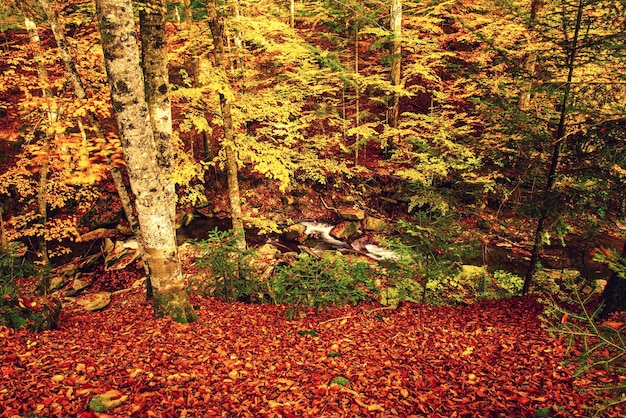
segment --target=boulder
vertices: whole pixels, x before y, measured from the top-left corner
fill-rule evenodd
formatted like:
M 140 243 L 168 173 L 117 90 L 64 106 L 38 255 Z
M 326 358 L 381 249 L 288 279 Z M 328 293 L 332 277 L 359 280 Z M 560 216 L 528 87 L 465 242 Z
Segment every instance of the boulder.
M 111 298 L 111 292 L 102 292 L 92 293 L 80 297 L 75 301 L 79 304 L 86 310 L 91 312 L 100 310 L 104 308 L 110 304 Z
M 255 272 L 255 274 L 259 281 L 264 281 L 268 280 L 274 270 L 274 267 L 277 263 L 277 257 L 280 253 L 277 247 L 271 244 L 267 243 L 261 246 L 255 251 L 254 256 L 249 259 L 249 265 Z
M 257 248 L 256 252 L 258 257 L 273 258 L 280 252 L 277 248 L 277 247 L 269 243 L 266 243 Z
M 67 283 L 67 278 L 63 275 L 55 275 L 50 278 L 49 291 L 51 292 L 61 288 Z
M 351 207 L 344 208 L 339 208 L 338 213 L 342 219 L 349 221 L 362 221 L 365 217 L 365 210 L 359 208 Z
M 336 238 L 341 240 L 346 239 L 354 235 L 359 231 L 361 224 L 357 221 L 343 221 L 331 229 L 330 235 Z
M 75 292 L 79 292 L 90 286 L 92 283 L 92 279 L 88 277 L 84 278 L 78 279 L 75 279 L 72 285 L 72 288 Z
M 107 239 L 105 242 L 105 246 L 104 251 L 106 255 L 105 258 L 105 271 L 114 270 L 121 270 L 139 258 L 141 254 L 139 250 L 139 246 L 137 241 L 133 239 L 125 242 L 118 241 L 113 244 Z
M 363 221 L 363 229 L 369 231 L 379 232 L 383 231 L 386 227 L 386 223 L 384 220 L 377 218 L 369 216 L 365 216 L 364 220 Z
M 77 237 L 76 242 L 86 242 L 95 240 L 99 239 L 108 238 L 115 236 L 118 232 L 116 229 L 98 228 L 99 229 L 92 230 L 88 232 Z
M 92 284 L 92 280 L 90 278 L 86 278 L 80 279 L 78 274 L 72 284 L 71 288 L 64 290 L 66 291 L 62 294 L 66 297 L 70 297 L 74 296 Z
M 77 272 L 77 267 L 74 263 L 69 263 L 62 266 L 55 268 L 52 272 L 51 279 L 50 277 L 49 291 L 53 291 L 59 289 L 67 284 L 72 278 L 76 276 Z
M 304 235 L 307 228 L 304 224 L 299 223 L 297 224 L 293 224 L 286 228 L 283 232 L 283 236 L 286 240 L 293 241 L 297 240 L 300 237 Z

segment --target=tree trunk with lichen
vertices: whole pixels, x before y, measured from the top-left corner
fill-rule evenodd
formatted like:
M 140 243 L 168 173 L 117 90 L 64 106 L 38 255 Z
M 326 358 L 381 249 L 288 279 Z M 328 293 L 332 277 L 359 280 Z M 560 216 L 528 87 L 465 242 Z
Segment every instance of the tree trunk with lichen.
M 54 130 L 52 128 L 40 133 L 36 132 L 35 137 L 39 136 L 43 144 L 41 150 L 41 154 L 43 158 L 40 168 L 37 192 L 37 198 L 39 217 L 39 221 L 42 226 L 42 232 L 38 237 L 38 241 L 41 263 L 45 266 L 49 266 L 50 262 L 48 253 L 47 242 L 45 236 L 45 229 L 47 222 L 47 193 L 49 165 L 48 157 L 50 144 L 50 139 L 49 135 L 53 135 Z M 49 87 L 49 80 L 48 73 L 43 63 L 42 55 L 43 51 L 34 18 L 26 5 L 21 5 L 25 26 L 33 52 L 33 57 L 43 97 L 52 99 L 52 94 Z M 50 125 L 56 120 L 57 116 L 54 101 L 50 100 L 48 107 L 45 109 L 47 113 L 47 120 Z M 41 283 L 41 288 L 44 292 L 47 288 L 47 283 Z
M 163 175 L 164 186 L 166 190 L 166 196 L 171 197 L 172 201 L 168 203 L 171 220 L 174 225 L 176 221 L 176 194 L 173 176 L 175 167 L 173 142 L 172 116 L 169 89 L 168 62 L 165 24 L 166 26 L 165 16 L 167 5 L 165 0 L 139 0 L 140 8 L 139 14 L 142 49 L 142 60 L 146 94 L 157 154 L 157 162 Z M 151 281 L 147 278 L 147 294 L 148 298 L 152 297 Z
M 524 57 L 523 66 L 525 75 L 530 80 L 524 84 L 518 102 L 518 108 L 521 110 L 529 110 L 533 90 L 535 87 L 535 83 L 533 79 L 536 75 L 537 53 L 536 51 L 531 51 Z M 531 2 L 530 21 L 532 25 L 538 18 L 543 8 L 544 2 L 543 0 L 532 0 Z
M 164 176 L 165 187 L 168 195 L 175 200 L 169 204 L 172 222 L 175 222 L 176 211 L 175 192 L 175 187 L 172 177 L 175 169 L 173 141 L 172 114 L 169 87 L 168 64 L 165 25 L 166 0 L 140 0 L 141 9 L 139 14 L 142 46 L 142 59 L 146 94 L 154 136 L 157 154 L 157 163 L 161 169 Z
M 177 250 L 175 228 L 171 215 L 171 205 L 174 199 L 169 190 L 160 166 L 157 162 L 159 157 L 152 128 L 148 106 L 146 99 L 131 0 L 96 0 L 96 9 L 110 90 L 113 109 L 128 169 L 131 188 L 135 195 L 135 204 L 141 230 L 141 236 L 150 274 L 153 290 L 153 308 L 156 317 L 170 316 L 175 321 L 185 323 L 197 319 L 186 291 L 181 265 Z
M 391 58 L 390 79 L 392 86 L 399 86 L 401 83 L 401 56 L 402 50 L 401 46 L 402 24 L 402 0 L 392 0 L 390 15 L 390 27 L 393 37 L 390 48 Z M 398 128 L 399 112 L 399 105 L 400 97 L 398 93 L 393 93 L 391 100 L 389 112 L 389 126 L 393 128 Z
M 6 234 L 4 226 L 3 215 L 3 208 L 4 207 L 0 206 L 0 253 L 4 253 L 7 249 L 8 243 L 7 244 Z
M 239 186 L 238 179 L 238 169 L 235 150 L 233 146 L 234 141 L 233 124 L 231 108 L 231 104 L 226 94 L 220 91 L 220 102 L 223 121 L 224 137 L 224 147 L 228 172 L 228 181 L 229 197 L 233 230 L 236 241 L 236 247 L 242 252 L 246 250 L 245 232 L 243 224 Z M 215 66 L 226 82 L 227 80 L 224 67 L 224 25 L 223 20 L 218 14 L 215 0 L 206 1 L 207 17 L 214 44 L 214 48 Z

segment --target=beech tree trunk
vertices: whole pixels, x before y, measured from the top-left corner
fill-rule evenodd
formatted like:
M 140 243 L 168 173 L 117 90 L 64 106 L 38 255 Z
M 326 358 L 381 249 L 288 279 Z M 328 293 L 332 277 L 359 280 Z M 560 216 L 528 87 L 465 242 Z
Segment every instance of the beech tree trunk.
M 138 0 L 141 5 L 139 14 L 142 49 L 142 60 L 146 94 L 156 149 L 157 157 L 157 163 L 161 169 L 166 195 L 169 200 L 166 204 L 170 211 L 170 217 L 173 225 L 176 225 L 176 193 L 173 175 L 175 168 L 173 144 L 173 136 L 171 106 L 169 87 L 167 48 L 165 26 L 165 16 L 167 5 L 166 0 Z M 148 300 L 153 296 L 152 281 L 148 274 L 146 280 Z
M 44 229 L 38 236 L 38 242 L 41 262 L 45 266 L 50 265 L 47 243 L 45 235 L 45 229 L 47 221 L 47 187 L 49 168 L 49 164 L 48 157 L 50 144 L 49 131 L 39 133 L 35 131 L 35 137 L 39 136 L 43 143 L 41 152 L 44 157 L 39 172 L 39 176 L 37 192 L 37 197 L 39 217 L 39 221 Z M 21 5 L 22 12 L 24 17 L 24 22 L 29 38 L 33 53 L 33 58 L 43 97 L 52 98 L 52 94 L 49 87 L 49 79 L 47 70 L 43 63 L 43 50 L 41 46 L 36 24 L 32 16 L 30 11 L 26 9 L 27 5 Z M 48 123 L 51 124 L 57 119 L 56 109 L 49 107 L 46 110 Z M 47 283 L 42 283 L 42 290 L 47 290 Z
M 153 305 L 155 317 L 169 316 L 175 321 L 184 323 L 197 319 L 187 295 L 176 243 L 175 228 L 171 216 L 171 204 L 174 198 L 170 193 L 160 166 L 157 162 L 159 158 L 152 128 L 145 92 L 131 0 L 96 0 L 96 9 L 114 113 L 127 164 L 131 187 L 134 192 L 143 245 L 153 287 Z
M 390 28 L 393 35 L 393 40 L 391 44 L 391 58 L 390 79 L 392 86 L 398 86 L 401 82 L 401 58 L 402 12 L 402 0 L 392 0 L 390 16 Z M 391 104 L 389 114 L 389 126 L 393 128 L 398 128 L 399 110 L 399 95 L 394 93 L 391 100 Z
M 524 59 L 523 67 L 526 76 L 529 77 L 531 81 L 525 84 L 519 98 L 518 107 L 521 110 L 526 110 L 530 107 L 530 103 L 532 96 L 532 91 L 535 84 L 532 80 L 536 73 L 536 68 L 537 54 L 535 51 L 531 51 Z M 530 18 L 531 24 L 536 21 L 544 5 L 543 0 L 531 0 L 531 9 Z
M 226 161 L 228 172 L 228 184 L 230 205 L 233 231 L 236 241 L 237 248 L 241 251 L 246 250 L 245 232 L 243 224 L 239 186 L 238 179 L 238 169 L 236 157 L 236 153 L 233 147 L 234 141 L 233 123 L 230 99 L 222 92 L 220 92 L 220 103 L 223 121 L 224 137 L 224 149 L 226 156 Z M 222 19 L 218 14 L 215 0 L 210 0 L 206 1 L 207 16 L 214 43 L 215 66 L 226 82 L 227 78 L 224 68 L 224 44 L 223 40 L 224 36 L 224 24 Z
M 4 253 L 6 251 L 7 247 L 7 242 L 6 235 L 3 218 L 3 208 L 0 204 L 0 253 Z
M 168 204 L 171 219 L 175 224 L 176 210 L 176 198 L 175 185 L 172 178 L 175 169 L 171 105 L 169 89 L 168 62 L 165 26 L 165 15 L 167 4 L 165 0 L 140 0 L 141 8 L 139 15 L 142 47 L 142 59 L 146 97 L 151 119 L 157 155 L 157 163 L 161 169 L 167 197 L 173 199 Z

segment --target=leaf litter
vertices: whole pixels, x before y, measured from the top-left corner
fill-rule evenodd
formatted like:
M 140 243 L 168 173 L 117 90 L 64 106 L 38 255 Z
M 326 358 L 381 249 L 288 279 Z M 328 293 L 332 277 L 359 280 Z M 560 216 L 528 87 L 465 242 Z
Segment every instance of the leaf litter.
M 153 319 L 151 306 L 140 289 L 116 295 L 107 310 L 88 313 L 70 307 L 63 310 L 59 329 L 35 334 L 22 330 L 0 329 L 0 417 L 45 416 L 100 416 L 173 417 L 196 416 L 256 417 L 381 417 L 526 416 L 583 417 L 592 415 L 588 408 L 601 400 L 598 393 L 588 390 L 591 381 L 571 378 L 574 365 L 564 366 L 567 355 L 560 343 L 549 336 L 537 318 L 542 308 L 533 298 L 487 301 L 468 306 L 440 307 L 406 303 L 394 310 L 377 308 L 374 304 L 307 311 L 305 318 L 287 321 L 284 306 L 227 303 L 214 298 L 192 298 L 200 320 L 183 326 L 167 318 Z M 115 408 L 107 413 L 90 412 L 88 406 L 94 397 L 108 393 L 120 394 Z

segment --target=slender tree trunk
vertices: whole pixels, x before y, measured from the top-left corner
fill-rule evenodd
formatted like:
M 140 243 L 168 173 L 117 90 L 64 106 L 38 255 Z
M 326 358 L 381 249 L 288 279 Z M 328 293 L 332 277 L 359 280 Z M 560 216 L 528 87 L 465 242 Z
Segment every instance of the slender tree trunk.
M 234 139 L 233 124 L 230 99 L 222 92 L 220 92 L 220 103 L 223 121 L 224 137 L 224 147 L 228 172 L 228 180 L 229 196 L 233 231 L 236 241 L 237 248 L 241 251 L 246 250 L 245 233 L 243 224 L 238 177 L 238 170 L 236 158 L 236 153 L 234 149 Z M 214 43 L 215 66 L 221 74 L 226 83 L 228 79 L 224 69 L 224 23 L 217 11 L 217 6 L 214 0 L 208 0 L 206 3 L 208 21 Z
M 83 100 L 88 99 L 83 82 L 78 72 L 74 57 L 70 54 L 68 44 L 63 31 L 58 23 L 57 14 L 52 8 L 48 0 L 38 0 L 47 17 L 61 56 L 67 71 L 69 79 L 71 83 L 77 98 Z M 119 169 L 115 167 L 111 160 L 107 155 L 107 164 L 113 181 L 121 201 L 123 209 L 131 229 L 139 240 L 139 225 L 132 206 L 132 202 L 125 184 L 123 180 L 123 176 Z M 102 132 L 100 124 L 93 112 L 89 111 L 87 116 L 92 127 L 95 131 L 97 137 L 104 143 L 106 139 Z
M 530 106 L 530 102 L 532 97 L 532 93 L 535 83 L 531 80 L 535 76 L 536 70 L 537 53 L 531 50 L 525 58 L 523 66 L 525 75 L 531 79 L 523 88 L 518 101 L 518 108 L 521 110 L 527 110 Z M 544 4 L 544 0 L 531 0 L 531 11 L 530 16 L 531 24 L 536 21 L 540 14 Z
M 4 207 L 0 206 L 0 253 L 4 253 L 7 249 L 7 242 L 6 235 L 3 218 L 3 208 Z
M 199 83 L 199 62 L 196 39 L 197 33 L 193 18 L 193 11 L 191 7 L 190 0 L 183 0 L 184 8 L 185 23 L 187 28 L 189 38 L 187 42 L 190 42 L 191 62 L 192 68 L 192 83 L 193 87 L 198 87 Z
M 38 242 L 41 262 L 45 266 L 49 266 L 50 262 L 45 234 L 45 229 L 47 222 L 47 185 L 49 169 L 49 162 L 48 158 L 50 145 L 50 140 L 49 136 L 51 131 L 47 130 L 39 135 L 35 134 L 43 141 L 43 145 L 41 149 L 43 160 L 39 172 L 39 177 L 37 191 L 37 198 L 39 217 L 39 221 L 42 226 L 42 233 L 38 237 Z M 43 63 L 43 51 L 35 22 L 31 14 L 30 10 L 26 9 L 27 5 L 22 5 L 22 12 L 24 16 L 24 21 L 33 53 L 33 59 L 41 88 L 42 96 L 51 100 L 49 106 L 46 110 L 48 123 L 52 124 L 57 118 L 55 106 L 52 101 L 53 96 L 49 88 L 49 79 L 47 70 Z M 42 289 L 47 290 L 46 284 L 42 282 Z
M 399 86 L 401 82 L 401 60 L 402 12 L 402 0 L 392 0 L 390 16 L 390 28 L 393 35 L 393 40 L 391 44 L 391 57 L 390 79 L 392 86 Z M 389 112 L 389 126 L 393 128 L 398 128 L 399 110 L 399 94 L 393 93 L 391 100 L 391 104 Z
M 131 187 L 136 197 L 135 204 L 141 229 L 141 235 L 153 287 L 153 308 L 156 317 L 169 316 L 177 322 L 188 322 L 197 319 L 187 295 L 180 260 L 178 256 L 174 224 L 171 217 L 171 203 L 173 198 L 169 193 L 161 168 L 157 162 L 158 155 L 146 99 L 131 0 L 96 0 L 96 9 L 114 113 L 124 151 Z
M 245 92 L 246 87 L 245 84 L 245 66 L 243 56 L 243 44 L 241 36 L 241 31 L 239 30 L 234 34 L 234 39 L 236 50 L 236 66 L 238 70 L 241 83 L 240 87 L 242 92 Z M 237 24 L 241 24 L 241 13 L 239 0 L 232 0 L 233 13 Z
M 290 26 L 293 30 L 295 27 L 295 0 L 290 0 Z
M 557 128 L 556 137 L 556 141 L 553 149 L 550 168 L 548 172 L 546 184 L 542 197 L 540 205 L 539 218 L 535 235 L 534 243 L 531 254 L 531 259 L 527 271 L 522 291 L 524 295 L 529 291 L 539 258 L 539 254 L 542 246 L 542 237 L 547 219 L 553 209 L 552 194 L 553 187 L 558 171 L 558 166 L 566 130 L 566 118 L 568 111 L 568 105 L 578 45 L 578 38 L 581 25 L 584 6 L 583 0 L 579 0 L 576 24 L 570 48 L 568 49 L 567 64 L 567 77 L 561 102 L 559 123 Z
M 355 30 L 355 52 L 354 56 L 355 84 L 355 124 L 356 128 L 360 127 L 360 94 L 358 81 L 359 75 L 359 26 L 357 22 Z M 359 156 L 360 140 L 360 136 L 357 129 L 357 131 L 355 139 L 355 166 L 359 166 Z
M 185 22 L 189 39 L 187 41 L 190 45 L 190 49 L 192 73 L 192 86 L 197 89 L 200 85 L 200 61 L 198 51 L 198 44 L 197 40 L 198 32 L 193 17 L 193 11 L 191 5 L 190 0 L 183 0 L 184 6 L 184 12 Z M 201 133 L 202 138 L 204 157 L 205 161 L 210 161 L 213 157 L 211 138 L 203 129 Z M 192 144 L 192 156 L 193 154 L 193 142 Z
M 49 161 L 47 156 L 50 151 L 49 139 L 46 132 L 42 136 L 44 144 L 41 150 L 42 154 L 46 155 L 45 160 L 42 164 L 39 172 L 38 191 L 37 195 L 39 215 L 40 215 L 40 222 L 43 226 L 44 232 L 38 237 L 40 254 L 41 261 L 44 266 L 49 266 L 50 262 L 48 252 L 47 242 L 45 236 L 45 229 L 47 222 L 47 184 L 49 169 Z

